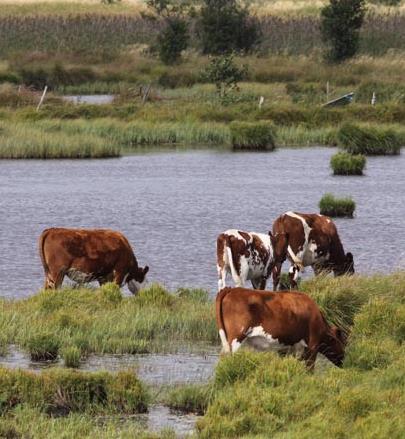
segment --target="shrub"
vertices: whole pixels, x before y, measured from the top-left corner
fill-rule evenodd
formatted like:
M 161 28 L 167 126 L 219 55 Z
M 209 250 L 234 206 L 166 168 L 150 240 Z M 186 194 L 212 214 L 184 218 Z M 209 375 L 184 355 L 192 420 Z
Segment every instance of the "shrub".
M 348 152 L 352 154 L 381 155 L 394 155 L 400 153 L 401 143 L 399 135 L 394 131 L 390 129 L 367 127 L 361 127 L 351 124 L 344 124 L 338 132 L 337 139 L 340 146 Z
M 328 193 L 321 198 L 319 203 L 320 213 L 326 215 L 333 217 L 352 217 L 355 209 L 355 203 L 350 197 L 344 198 L 335 198 L 332 194 Z
M 258 22 L 249 14 L 248 7 L 235 0 L 203 0 L 203 5 L 200 12 L 200 16 L 199 25 L 202 48 L 204 54 L 212 54 L 217 55 L 227 53 L 234 51 L 250 51 L 258 41 L 260 35 Z
M 35 335 L 28 339 L 27 343 L 27 347 L 29 351 L 32 361 L 54 360 L 57 358 L 60 346 L 59 341 L 56 337 L 51 334 L 39 334 Z
M 211 385 L 185 385 L 180 387 L 177 387 L 169 391 L 167 400 L 167 404 L 170 408 L 187 412 L 193 412 L 199 415 L 203 415 L 207 408 L 212 390 Z
M 67 347 L 62 349 L 61 352 L 61 356 L 63 360 L 65 366 L 71 368 L 78 368 L 80 364 L 81 354 L 81 352 L 79 348 L 75 346 L 69 346 Z
M 237 84 L 247 76 L 247 66 L 239 67 L 234 63 L 234 55 L 230 54 L 217 57 L 212 59 L 210 63 L 205 70 L 202 75 L 205 80 L 214 84 L 217 92 L 222 98 L 226 96 L 229 91 L 237 89 Z
M 323 37 L 328 43 L 330 47 L 326 56 L 330 61 L 337 62 L 343 61 L 355 55 L 359 46 L 359 31 L 363 23 L 365 12 L 365 0 L 330 0 L 330 3 L 323 8 L 321 12 L 321 32 Z
M 364 155 L 354 155 L 344 152 L 339 152 L 331 157 L 330 165 L 333 171 L 334 175 L 363 175 L 363 170 L 366 163 L 366 159 Z
M 187 24 L 183 19 L 176 17 L 168 19 L 165 29 L 159 34 L 157 42 L 160 61 L 166 64 L 174 64 L 180 59 L 182 51 L 186 49 L 188 45 L 189 39 Z
M 270 151 L 275 149 L 274 130 L 271 124 L 264 122 L 251 123 L 247 122 L 237 122 L 235 121 L 230 124 L 231 142 L 234 149 L 253 149 Z

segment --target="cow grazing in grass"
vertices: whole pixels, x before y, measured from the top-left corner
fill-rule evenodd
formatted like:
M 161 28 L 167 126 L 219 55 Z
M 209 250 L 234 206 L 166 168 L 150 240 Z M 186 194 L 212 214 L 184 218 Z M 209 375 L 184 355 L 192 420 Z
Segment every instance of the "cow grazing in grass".
M 305 266 L 311 266 L 316 275 L 323 271 L 328 272 L 333 271 L 336 276 L 354 273 L 353 255 L 350 253 L 345 253 L 335 225 L 329 217 L 318 214 L 302 214 L 289 211 L 285 213 L 276 219 L 273 224 L 273 234 L 285 233 L 288 237 L 288 242 L 287 255 L 292 264 L 289 271 L 290 281 L 293 288 L 297 286 L 296 282 L 299 272 L 303 270 Z M 275 265 L 273 272 L 273 289 L 277 290 L 281 272 L 281 268 L 282 262 Z
M 229 271 L 236 286 L 245 286 L 245 281 L 250 280 L 254 289 L 265 289 L 267 279 L 271 273 L 273 267 L 276 263 L 281 264 L 284 260 L 287 248 L 287 240 L 285 234 L 278 234 L 274 237 L 271 233 L 265 234 L 235 230 L 227 230 L 219 235 L 217 239 L 217 254 L 218 290 L 225 287 L 226 276 Z
M 316 303 L 306 294 L 298 292 L 278 292 L 258 291 L 241 288 L 224 288 L 218 294 L 216 300 L 216 319 L 224 353 L 234 353 L 244 343 L 260 350 L 284 350 L 288 347 L 304 347 L 302 358 L 309 369 L 313 368 L 318 352 L 322 354 L 337 366 L 341 367 L 344 357 L 345 339 L 341 330 L 328 324 Z
M 139 267 L 133 251 L 127 239 L 119 232 L 110 230 L 98 229 L 89 230 L 81 229 L 53 228 L 44 230 L 39 239 L 39 251 L 45 274 L 45 288 L 59 288 L 62 284 L 65 275 L 77 283 L 86 283 L 97 280 L 101 285 L 107 282 L 114 282 L 121 287 L 126 282 L 129 289 L 134 295 L 139 290 L 149 269 L 147 265 L 143 268 Z

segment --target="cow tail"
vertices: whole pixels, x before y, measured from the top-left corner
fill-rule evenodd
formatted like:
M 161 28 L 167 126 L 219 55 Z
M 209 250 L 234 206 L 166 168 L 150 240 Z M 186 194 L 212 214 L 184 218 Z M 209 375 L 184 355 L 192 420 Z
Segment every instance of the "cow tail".
M 231 352 L 231 349 L 227 339 L 223 318 L 222 308 L 222 304 L 224 297 L 232 290 L 229 288 L 224 288 L 216 295 L 216 319 L 217 325 L 219 329 L 219 335 L 221 340 L 224 354 Z
M 229 266 L 231 271 L 232 279 L 233 277 L 233 279 L 235 283 L 238 278 L 239 280 L 239 275 L 236 270 L 233 257 L 229 236 L 226 237 L 225 246 L 226 252 Z
M 48 231 L 51 229 L 45 229 L 41 234 L 39 240 L 39 251 L 42 264 L 46 275 L 48 274 L 49 270 L 48 264 L 47 264 L 44 251 L 45 238 L 47 237 Z

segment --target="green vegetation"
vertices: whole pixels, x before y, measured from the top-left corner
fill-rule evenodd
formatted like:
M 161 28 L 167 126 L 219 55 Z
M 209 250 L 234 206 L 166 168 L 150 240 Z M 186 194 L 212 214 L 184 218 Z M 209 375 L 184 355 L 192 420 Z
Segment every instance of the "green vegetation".
M 337 198 L 332 194 L 325 194 L 319 202 L 319 210 L 322 215 L 327 215 L 333 217 L 346 216 L 353 219 L 353 213 L 356 208 L 356 204 L 351 197 L 341 198 Z
M 337 136 L 340 146 L 350 153 L 353 154 L 380 155 L 395 155 L 400 153 L 401 147 L 401 137 L 393 130 L 374 127 L 362 127 L 352 124 L 345 124 L 340 129 Z
M 363 23 L 366 10 L 366 0 L 330 0 L 329 4 L 324 7 L 321 12 L 321 31 L 322 35 L 330 46 L 326 58 L 333 62 L 341 62 L 354 56 L 358 50 L 359 46 L 360 33 L 360 29 Z
M 1 398 L 0 412 L 3 415 L 18 404 L 38 409 L 49 414 L 66 414 L 73 412 L 92 411 L 93 413 L 107 411 L 125 413 L 141 413 L 147 411 L 148 399 L 148 394 L 134 372 L 120 372 L 114 375 L 105 372 L 89 373 L 56 368 L 45 371 L 40 374 L 18 370 L 0 368 Z
M 170 408 L 186 412 L 186 413 L 193 412 L 200 415 L 204 414 L 206 410 L 213 391 L 209 384 L 204 384 L 202 385 L 185 385 L 172 388 L 168 393 L 167 400 L 167 404 Z
M 403 272 L 388 276 L 376 276 L 364 278 L 358 276 L 337 278 L 319 277 L 303 283 L 301 289 L 312 296 L 322 307 L 329 319 L 344 327 L 349 334 L 347 353 L 343 370 L 329 365 L 318 364 L 315 374 L 309 374 L 302 363 L 293 358 L 282 358 L 277 355 L 239 351 L 236 355 L 223 357 L 217 367 L 213 383 L 214 389 L 204 418 L 198 422 L 199 436 L 204 437 L 299 437 L 327 437 L 359 438 L 372 436 L 377 438 L 402 437 L 405 427 L 402 412 L 405 404 L 404 349 L 405 278 Z
M 243 350 L 234 355 L 221 357 L 211 382 L 203 385 L 186 385 L 167 389 L 162 399 L 170 407 L 187 412 L 205 413 L 204 417 L 198 421 L 198 434 L 202 437 L 268 437 L 319 437 L 363 438 L 372 432 L 375 438 L 402 437 L 405 427 L 403 416 L 405 382 L 404 378 L 405 300 L 405 272 L 385 276 L 345 276 L 341 277 L 319 276 L 302 283 L 300 288 L 315 299 L 330 322 L 337 324 L 348 334 L 347 353 L 343 369 L 339 369 L 319 358 L 314 374 L 308 373 L 303 363 L 292 357 L 283 357 L 270 353 L 255 353 Z M 152 434 L 143 432 L 138 424 L 124 415 L 144 411 L 152 401 L 133 372 L 121 372 L 116 375 L 103 372 L 86 373 L 65 369 L 55 368 L 39 374 L 0 368 L 0 433 L 9 437 L 29 435 L 34 438 L 72 434 L 81 437 L 138 437 L 142 438 L 173 437 L 170 433 Z M 113 283 L 97 290 L 64 290 L 56 292 L 41 292 L 32 298 L 13 302 L 1 301 L 0 328 L 6 343 L 15 342 L 9 335 L 29 332 L 30 328 L 19 328 L 32 315 L 32 328 L 37 327 L 39 315 L 43 321 L 55 318 L 64 329 L 65 337 L 80 325 L 87 328 L 94 313 L 103 328 L 107 322 L 114 322 L 107 330 L 112 333 L 120 318 L 126 319 L 126 311 L 131 315 L 132 325 L 140 327 L 135 308 L 157 322 L 152 313 L 164 319 L 168 310 L 172 319 L 178 319 L 178 334 L 185 338 L 189 330 L 189 313 L 194 313 L 193 320 L 205 318 L 205 325 L 194 341 L 211 339 L 217 343 L 213 308 L 204 291 L 183 289 L 171 296 L 158 285 L 142 292 L 140 297 L 123 298 Z M 165 328 L 158 326 L 157 331 L 163 334 L 166 342 L 173 335 L 166 319 Z M 91 343 L 89 331 L 81 331 L 82 346 Z M 120 334 L 127 334 L 129 324 Z M 150 337 L 147 344 L 154 343 L 154 337 Z M 51 326 L 59 331 L 54 321 Z
M 140 353 L 162 351 L 176 351 L 180 345 L 191 345 L 197 342 L 210 344 L 217 341 L 217 332 L 212 311 L 212 303 L 199 290 L 195 292 L 182 289 L 177 295 L 171 295 L 159 285 L 153 285 L 139 293 L 136 297 L 122 297 L 119 289 L 113 284 L 107 284 L 99 289 L 65 289 L 58 291 L 45 290 L 28 299 L 20 301 L 0 301 L 0 325 L 3 344 L 15 344 L 25 348 L 30 352 L 51 352 L 56 354 L 59 349 L 65 362 L 77 362 L 78 351 L 83 356 L 89 353 Z
M 53 334 L 47 333 L 49 334 L 42 334 L 32 335 L 27 341 L 27 348 L 33 361 L 50 360 L 54 360 L 57 358 L 59 350 L 59 341 Z
M 275 149 L 274 130 L 272 126 L 265 122 L 252 123 L 242 122 L 235 122 L 230 123 L 231 142 L 234 149 L 261 150 L 270 151 Z
M 363 171 L 366 164 L 366 157 L 360 154 L 354 155 L 347 153 L 343 152 L 339 152 L 331 157 L 330 164 L 333 171 L 334 175 L 363 175 Z
M 81 353 L 80 349 L 76 346 L 68 346 L 63 349 L 61 353 L 61 357 L 63 358 L 63 363 L 65 367 L 74 368 L 78 368 L 80 364 L 81 354 Z

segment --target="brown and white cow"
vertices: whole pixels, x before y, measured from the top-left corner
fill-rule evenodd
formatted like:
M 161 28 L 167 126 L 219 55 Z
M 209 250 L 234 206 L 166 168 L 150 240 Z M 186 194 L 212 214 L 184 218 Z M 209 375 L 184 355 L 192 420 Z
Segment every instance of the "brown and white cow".
M 229 271 L 236 286 L 245 286 L 245 281 L 250 280 L 254 289 L 265 289 L 267 279 L 276 263 L 280 264 L 284 261 L 287 247 L 287 242 L 285 234 L 278 234 L 276 237 L 271 234 L 263 234 L 232 229 L 220 234 L 217 239 L 217 259 L 218 283 L 218 290 L 225 288 L 226 276 Z
M 333 271 L 336 276 L 354 273 L 353 255 L 350 252 L 345 254 L 344 250 L 335 225 L 329 217 L 318 214 L 304 214 L 288 211 L 276 219 L 273 224 L 273 234 L 283 233 L 287 235 L 288 239 L 287 255 L 292 265 L 289 270 L 291 284 L 292 288 L 297 286 L 296 280 L 299 272 L 307 266 L 311 266 L 316 274 Z M 276 291 L 278 285 L 281 272 L 281 263 L 275 265 L 273 272 L 273 287 Z
M 79 283 L 86 283 L 97 280 L 101 285 L 107 282 L 114 282 L 120 286 L 127 282 L 130 291 L 134 294 L 139 290 L 149 269 L 147 265 L 143 268 L 139 267 L 133 251 L 128 241 L 122 233 L 115 231 L 103 229 L 81 229 L 51 228 L 43 231 L 39 240 L 39 251 L 45 274 L 45 288 L 59 288 L 62 284 L 65 274 L 72 280 Z
M 341 367 L 344 359 L 345 337 L 340 329 L 327 323 L 317 304 L 306 294 L 299 292 L 280 292 L 258 291 L 241 288 L 223 288 L 216 297 L 216 319 L 224 353 L 235 353 L 243 343 L 259 350 L 281 350 L 285 351 L 286 347 L 304 347 L 302 358 L 309 369 L 313 368 L 318 352 L 322 354 L 337 366 Z

